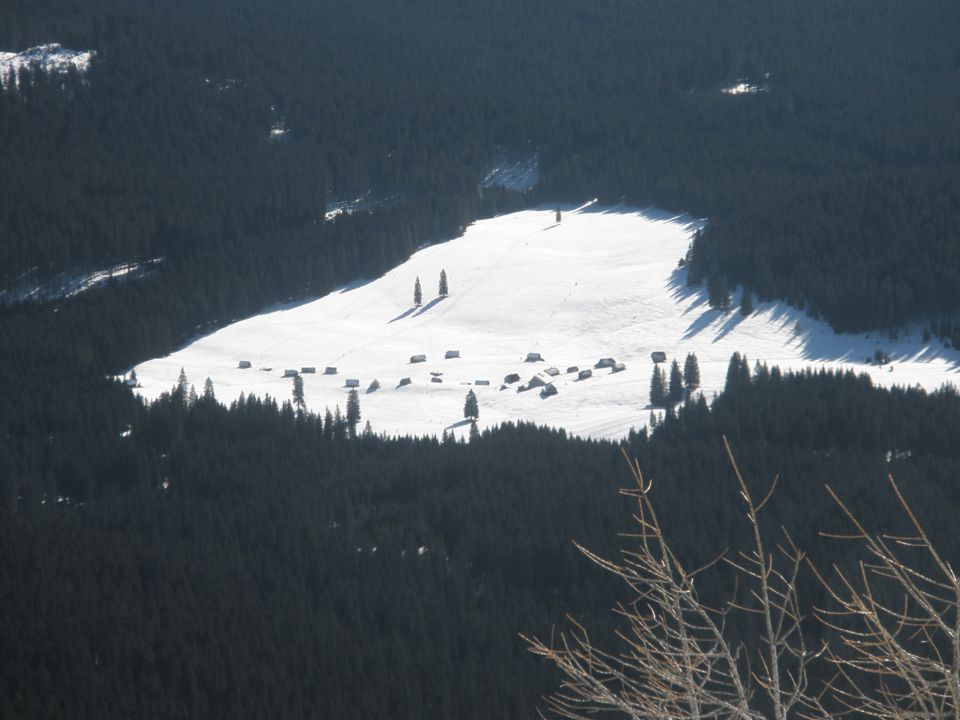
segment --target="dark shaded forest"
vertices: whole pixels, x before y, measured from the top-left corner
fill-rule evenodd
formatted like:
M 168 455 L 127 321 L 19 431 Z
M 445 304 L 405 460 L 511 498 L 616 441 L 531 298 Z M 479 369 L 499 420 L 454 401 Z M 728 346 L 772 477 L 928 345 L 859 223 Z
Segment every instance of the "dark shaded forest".
M 113 448 L 70 447 L 76 466 L 88 468 L 102 451 L 117 464 L 87 478 L 93 487 L 58 487 L 71 496 L 24 498 L 17 513 L 4 513 L 0 533 L 5 560 L 0 567 L 0 714 L 6 717 L 257 717 L 280 714 L 291 717 L 528 717 L 557 680 L 527 653 L 517 633 L 545 635 L 569 613 L 604 638 L 611 630 L 609 609 L 620 596 L 620 586 L 576 552 L 571 539 L 609 556 L 627 540 L 616 533 L 631 530 L 630 505 L 616 490 L 631 480 L 616 443 L 575 441 L 556 431 L 523 426 L 504 426 L 469 443 L 420 439 L 385 440 L 367 432 L 350 441 L 344 423 L 296 413 L 289 404 L 250 398 L 223 408 L 209 393 L 192 400 L 178 388 L 152 406 L 135 406 L 129 433 Z M 895 474 L 947 558 L 960 552 L 953 527 L 958 507 L 960 399 L 953 391 L 877 390 L 864 376 L 825 374 L 786 375 L 733 358 L 725 392 L 709 408 L 701 398 L 672 408 L 652 434 L 633 435 L 623 445 L 656 484 L 655 500 L 677 550 L 692 565 L 750 541 L 720 437 L 729 436 L 751 485 L 762 494 L 776 473 L 782 478 L 764 520 L 773 536 L 784 523 L 800 545 L 823 563 L 845 560 L 844 550 L 817 532 L 842 528 L 842 519 L 821 486 L 829 481 L 872 526 L 898 532 L 903 521 L 882 491 L 887 472 Z M 818 584 L 807 575 L 800 591 L 810 602 L 823 602 Z M 731 631 L 749 642 L 748 627 Z M 118 487 L 98 486 L 108 476 Z
M 257 248 L 278 249 L 270 263 L 279 273 L 296 272 L 286 248 L 294 236 L 323 256 L 323 213 L 329 196 L 348 199 L 364 193 L 422 210 L 432 221 L 422 240 L 449 234 L 479 214 L 477 184 L 498 148 L 535 149 L 541 158 L 542 181 L 525 202 L 589 199 L 666 207 L 711 218 L 711 229 L 695 254 L 701 273 L 750 285 L 762 299 L 778 297 L 822 315 L 839 329 L 887 328 L 922 319 L 953 335 L 958 302 L 958 112 L 960 108 L 960 8 L 945 0 L 834 3 L 810 0 L 763 4 L 752 0 L 450 3 L 433 0 L 403 5 L 372 0 L 349 3 L 243 0 L 164 4 L 94 0 L 79 10 L 68 2 L 12 0 L 0 29 L 0 47 L 12 51 L 50 40 L 99 53 L 86 78 L 34 77 L 0 99 L 0 166 L 16 169 L 0 174 L 0 274 L 6 280 L 34 266 L 45 272 L 125 260 L 168 258 L 163 273 L 176 278 L 180 260 L 205 267 L 225 285 L 246 283 L 223 269 L 259 260 Z M 357 241 L 362 257 L 392 255 L 374 233 Z M 764 91 L 739 95 L 720 92 L 742 80 Z M 290 133 L 271 141 L 270 129 L 280 121 Z M 183 296 L 192 303 L 197 290 L 182 286 Z

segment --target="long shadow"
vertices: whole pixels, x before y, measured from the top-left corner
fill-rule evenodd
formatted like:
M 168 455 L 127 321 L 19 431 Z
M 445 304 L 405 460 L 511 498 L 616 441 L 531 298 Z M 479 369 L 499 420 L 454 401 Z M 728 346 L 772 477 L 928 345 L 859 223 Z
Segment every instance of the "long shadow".
M 436 305 L 446 299 L 445 297 L 436 297 L 413 314 L 414 318 L 428 311 Z
M 473 421 L 465 419 L 460 421 L 453 423 L 449 425 L 444 429 L 449 430 L 455 429 L 469 425 Z
M 399 315 L 389 321 L 388 324 L 401 320 L 409 316 L 416 311 L 417 307 L 411 307 Z

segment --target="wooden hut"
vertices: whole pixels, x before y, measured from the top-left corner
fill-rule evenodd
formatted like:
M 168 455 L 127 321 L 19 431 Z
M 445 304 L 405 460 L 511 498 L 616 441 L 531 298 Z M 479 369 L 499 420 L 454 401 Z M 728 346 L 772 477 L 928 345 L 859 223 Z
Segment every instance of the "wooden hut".
M 238 368 L 241 369 L 249 369 L 253 366 L 252 365 L 251 361 L 247 360 L 240 360 L 238 364 Z

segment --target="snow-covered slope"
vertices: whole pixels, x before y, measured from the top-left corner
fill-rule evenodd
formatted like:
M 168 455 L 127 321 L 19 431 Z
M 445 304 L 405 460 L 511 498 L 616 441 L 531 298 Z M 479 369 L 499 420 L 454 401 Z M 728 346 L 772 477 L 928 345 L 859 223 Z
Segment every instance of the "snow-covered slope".
M 314 411 L 346 405 L 345 379 L 359 379 L 361 412 L 377 432 L 393 434 L 438 434 L 449 428 L 465 434 L 462 411 L 467 390 L 477 392 L 482 426 L 509 420 L 527 420 L 562 427 L 577 435 L 616 438 L 648 422 L 652 351 L 662 351 L 682 364 L 688 351 L 697 354 L 707 397 L 722 388 L 729 359 L 734 350 L 781 368 L 846 367 L 869 373 L 879 385 L 918 383 L 931 390 L 959 376 L 960 353 L 905 333 L 894 343 L 885 334 L 839 335 L 800 312 L 782 305 L 757 303 L 756 313 L 745 319 L 736 309 L 724 315 L 708 307 L 704 289 L 686 287 L 686 272 L 677 266 L 698 223 L 689 217 L 672 217 L 653 211 L 588 207 L 566 210 L 559 225 L 552 209 L 520 212 L 475 223 L 460 238 L 426 248 L 379 279 L 347 287 L 326 297 L 255 316 L 198 340 L 172 355 L 136 367 L 143 395 L 153 398 L 175 385 L 181 366 L 199 390 L 209 375 L 220 401 L 229 401 L 244 392 L 290 399 L 293 381 L 282 377 L 284 370 L 316 366 L 318 375 L 303 375 L 307 402 Z M 517 393 L 517 383 L 500 390 L 505 375 L 519 373 L 522 383 L 549 367 L 559 368 L 556 396 L 542 397 L 538 389 Z M 603 356 L 625 363 L 626 371 L 595 370 L 592 378 L 578 382 L 567 367 L 591 368 Z M 435 297 L 441 268 L 449 275 L 450 297 Z M 884 368 L 863 362 L 881 348 L 892 361 Z M 423 307 L 412 307 L 414 281 L 418 275 L 424 288 Z M 527 353 L 540 352 L 545 362 L 524 362 Z M 426 354 L 427 362 L 410 364 L 414 354 Z M 459 359 L 443 359 L 447 350 L 459 350 Z M 338 375 L 322 375 L 325 366 L 337 366 Z M 431 372 L 442 372 L 442 383 L 431 382 Z M 252 369 L 238 369 L 240 360 L 250 360 Z M 366 392 L 375 378 L 382 389 Z M 411 378 L 411 385 L 397 387 L 403 377 Z M 476 380 L 490 380 L 490 386 L 476 386 Z
M 67 49 L 55 43 L 33 47 L 18 53 L 0 52 L 0 87 L 5 89 L 17 83 L 19 73 L 21 69 L 39 70 L 43 72 L 64 74 L 73 69 L 81 73 L 87 72 L 96 51 L 79 51 Z

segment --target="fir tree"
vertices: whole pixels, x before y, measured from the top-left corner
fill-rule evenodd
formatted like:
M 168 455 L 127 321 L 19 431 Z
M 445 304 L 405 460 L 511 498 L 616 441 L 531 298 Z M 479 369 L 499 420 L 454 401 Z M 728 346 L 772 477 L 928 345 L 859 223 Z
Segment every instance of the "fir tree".
M 356 437 L 356 429 L 361 417 L 359 399 L 357 390 L 354 388 L 349 391 L 346 410 L 346 420 L 349 436 L 352 438 Z
M 662 407 L 666 404 L 667 396 L 667 387 L 664 373 L 659 365 L 655 365 L 651 379 L 650 390 L 650 402 L 653 407 Z
M 684 384 L 687 390 L 691 391 L 699 387 L 700 383 L 700 372 L 696 355 L 689 352 L 685 360 L 683 375 L 684 377 Z
M 668 395 L 670 403 L 675 403 L 679 402 L 683 399 L 684 389 L 683 377 L 677 360 L 673 360 L 671 366 L 669 381 L 669 386 Z
M 414 291 L 414 303 L 416 307 L 420 307 L 422 304 L 422 291 L 420 281 L 418 275 L 415 280 Z
M 464 418 L 475 422 L 479 415 L 478 401 L 473 390 L 472 389 L 467 392 L 464 408 Z
M 293 387 L 292 391 L 293 403 L 296 408 L 298 413 L 302 416 L 306 408 L 305 403 L 303 377 L 299 375 L 293 376 Z
M 212 401 L 215 400 L 215 396 L 213 383 L 210 377 L 207 377 L 204 384 L 204 388 L 202 396 L 204 400 Z
M 439 287 L 439 293 L 440 297 L 446 297 L 448 294 L 448 281 L 447 276 L 444 269 L 442 269 L 440 274 Z

